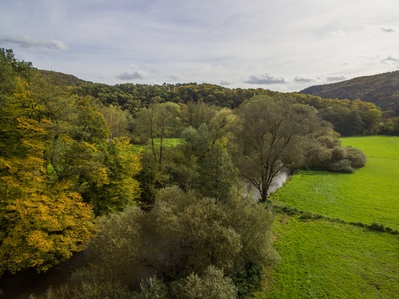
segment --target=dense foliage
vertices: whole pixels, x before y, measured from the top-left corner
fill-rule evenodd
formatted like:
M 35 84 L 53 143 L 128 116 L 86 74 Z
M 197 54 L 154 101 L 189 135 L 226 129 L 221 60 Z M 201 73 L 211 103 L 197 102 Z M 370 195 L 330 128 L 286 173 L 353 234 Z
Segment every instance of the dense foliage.
M 139 288 L 140 284 L 150 286 L 152 294 L 150 298 L 221 298 L 234 298 L 247 292 L 252 287 L 245 284 L 242 276 L 248 269 L 259 269 L 276 262 L 278 256 L 272 245 L 271 227 L 273 218 L 270 212 L 261 208 L 252 200 L 229 199 L 222 203 L 208 198 L 200 198 L 175 188 L 162 190 L 158 195 L 153 209 L 145 213 L 133 205 L 123 212 L 101 219 L 99 232 L 90 244 L 87 250 L 90 265 L 69 289 L 74 290 L 67 298 L 83 298 L 75 294 L 82 294 L 89 288 L 96 286 L 108 286 L 100 296 L 105 297 L 110 286 L 114 290 L 131 290 L 131 298 L 141 298 L 145 292 L 135 295 L 132 291 Z M 254 278 L 263 271 L 252 271 Z M 154 285 L 155 280 L 159 281 Z
M 170 102 L 180 104 L 197 103 L 201 102 L 211 105 L 236 109 L 245 101 L 256 95 L 277 96 L 286 96 L 294 98 L 298 101 L 312 106 L 319 110 L 320 115 L 323 119 L 333 123 L 335 130 L 344 136 L 371 135 L 381 132 L 385 134 L 399 134 L 397 107 L 396 89 L 392 90 L 397 76 L 397 72 L 367 77 L 358 78 L 339 83 L 314 87 L 305 90 L 300 93 L 281 93 L 263 89 L 244 89 L 238 88 L 232 89 L 212 84 L 200 84 L 194 83 L 153 85 L 137 84 L 128 83 L 111 86 L 104 84 L 95 84 L 83 81 L 77 81 L 74 76 L 53 72 L 44 72 L 48 78 L 58 84 L 78 87 L 73 91 L 82 96 L 89 95 L 98 99 L 107 106 L 112 105 L 128 111 L 132 114 L 136 112 L 141 108 L 150 106 L 152 104 Z M 324 94 L 317 93 L 319 89 L 323 90 L 330 88 L 334 90 L 330 93 Z M 352 83 L 360 88 L 349 88 L 352 92 L 345 93 L 347 86 L 351 87 Z M 380 92 L 385 93 L 380 96 Z
M 109 130 L 106 122 L 92 98 L 74 96 L 63 88 L 49 84 L 43 80 L 31 64 L 16 60 L 12 51 L 0 49 L 1 78 L 0 83 L 0 226 L 0 275 L 7 271 L 15 272 L 28 267 L 44 270 L 71 257 L 72 253 L 84 249 L 85 244 L 94 234 L 94 213 L 99 214 L 122 209 L 139 197 L 139 187 L 133 177 L 140 169 L 140 162 L 135 154 L 131 152 L 128 141 L 120 139 L 108 140 Z

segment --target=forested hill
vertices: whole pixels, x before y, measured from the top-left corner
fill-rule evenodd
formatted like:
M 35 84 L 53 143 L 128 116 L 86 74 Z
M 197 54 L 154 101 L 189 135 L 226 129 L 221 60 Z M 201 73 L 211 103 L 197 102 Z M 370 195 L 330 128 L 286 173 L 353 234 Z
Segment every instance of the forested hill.
M 43 70 L 39 70 L 39 71 L 41 75 L 47 82 L 51 82 L 55 85 L 64 86 L 69 86 L 76 87 L 92 83 L 92 82 L 82 80 L 72 75 L 62 73 L 53 71 Z
M 368 102 L 332 99 L 324 99 L 318 96 L 295 93 L 283 93 L 260 88 L 254 89 L 248 89 L 236 88 L 232 89 L 213 84 L 203 83 L 185 83 L 154 85 L 131 83 L 118 84 L 113 86 L 105 84 L 87 82 L 80 80 L 76 84 L 84 83 L 78 86 L 74 85 L 75 77 L 54 72 L 49 74 L 50 79 L 47 83 L 66 86 L 74 86 L 70 92 L 82 97 L 90 96 L 106 107 L 117 107 L 128 112 L 133 116 L 143 108 L 147 108 L 153 105 L 170 102 L 178 104 L 182 107 L 186 107 L 192 103 L 203 103 L 207 105 L 232 109 L 237 109 L 244 102 L 255 96 L 268 96 L 274 98 L 289 98 L 302 104 L 306 104 L 315 107 L 323 119 L 333 124 L 335 130 L 344 136 L 376 134 L 381 131 L 381 111 L 372 103 Z M 391 134 L 399 132 L 399 117 L 398 120 L 398 129 L 392 121 L 390 126 L 384 126 L 384 134 Z M 391 117 L 396 116 L 393 111 Z
M 391 110 L 395 111 L 397 116 L 399 113 L 399 71 L 397 71 L 375 75 L 360 77 L 336 83 L 309 87 L 299 92 L 305 94 L 316 95 L 325 98 L 330 98 L 347 99 L 351 100 L 360 99 L 360 100 L 374 103 L 384 111 Z

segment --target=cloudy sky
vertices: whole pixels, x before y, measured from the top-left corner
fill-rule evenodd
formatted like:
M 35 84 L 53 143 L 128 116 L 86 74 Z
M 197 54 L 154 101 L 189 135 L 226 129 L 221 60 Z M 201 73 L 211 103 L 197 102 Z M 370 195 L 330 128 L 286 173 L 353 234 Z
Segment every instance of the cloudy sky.
M 112 84 L 129 82 L 151 84 L 195 82 L 217 84 L 232 88 L 262 88 L 280 91 L 298 91 L 312 85 L 336 82 L 356 77 L 399 70 L 399 0 L 234 0 L 4 0 L 0 3 L 0 48 L 12 48 L 18 59 L 32 62 L 35 67 L 71 74 L 88 81 Z

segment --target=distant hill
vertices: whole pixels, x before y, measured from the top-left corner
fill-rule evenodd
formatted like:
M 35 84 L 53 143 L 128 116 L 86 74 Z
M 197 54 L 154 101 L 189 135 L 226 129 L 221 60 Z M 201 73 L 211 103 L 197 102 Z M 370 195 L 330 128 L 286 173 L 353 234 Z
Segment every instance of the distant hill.
M 91 84 L 92 82 L 82 80 L 72 75 L 62 73 L 53 71 L 43 70 L 39 70 L 40 73 L 47 82 L 51 82 L 56 85 L 63 86 L 69 86 L 76 87 L 88 84 Z
M 396 112 L 396 115 L 399 115 L 399 71 L 369 76 L 360 77 L 336 83 L 309 87 L 299 92 L 303 94 L 317 95 L 323 98 L 330 98 L 347 99 L 352 100 L 359 99 L 363 101 L 371 102 L 380 107 L 383 111 L 392 110 Z

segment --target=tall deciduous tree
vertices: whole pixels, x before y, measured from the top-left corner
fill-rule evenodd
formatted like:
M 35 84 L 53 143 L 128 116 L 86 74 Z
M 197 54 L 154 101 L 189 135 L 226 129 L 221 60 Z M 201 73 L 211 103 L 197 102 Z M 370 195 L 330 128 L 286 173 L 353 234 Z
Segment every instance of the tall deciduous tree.
M 302 164 L 307 144 L 307 138 L 311 136 L 319 122 L 315 109 L 307 105 L 295 104 L 288 99 L 271 98 L 264 96 L 259 96 L 243 103 L 239 109 L 238 114 L 241 120 L 239 126 L 235 129 L 237 140 L 239 147 L 239 152 L 235 157 L 236 164 L 239 168 L 242 179 L 255 187 L 259 192 L 263 202 L 267 201 L 268 192 L 273 180 L 284 167 L 296 167 Z
M 101 112 L 108 124 L 110 131 L 110 137 L 112 138 L 121 137 L 125 137 L 129 135 L 129 130 L 132 120 L 131 114 L 127 111 L 120 108 L 120 106 L 109 105 L 109 106 L 101 108 Z
M 176 131 L 180 120 L 180 106 L 174 103 L 168 102 L 167 103 L 163 103 L 151 105 L 149 108 L 144 108 L 137 113 L 136 118 L 137 130 L 140 135 L 143 135 L 143 139 L 149 139 L 150 144 L 154 160 L 158 165 L 159 169 L 162 170 L 163 162 L 164 139 L 168 137 L 172 137 Z M 155 141 L 159 139 L 159 142 Z

